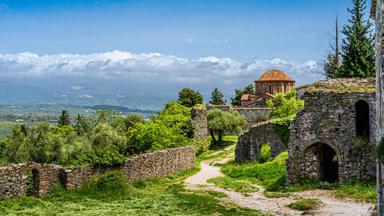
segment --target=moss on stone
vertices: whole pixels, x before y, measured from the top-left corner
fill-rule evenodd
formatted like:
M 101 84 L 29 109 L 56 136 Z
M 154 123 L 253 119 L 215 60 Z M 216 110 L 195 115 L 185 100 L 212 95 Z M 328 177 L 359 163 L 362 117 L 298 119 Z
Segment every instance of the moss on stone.
M 315 84 L 310 85 L 306 88 L 305 92 L 310 93 L 322 92 L 327 93 L 372 93 L 376 92 L 376 87 L 375 78 L 368 78 L 364 79 L 358 78 L 344 78 L 340 79 L 324 80 L 313 83 Z

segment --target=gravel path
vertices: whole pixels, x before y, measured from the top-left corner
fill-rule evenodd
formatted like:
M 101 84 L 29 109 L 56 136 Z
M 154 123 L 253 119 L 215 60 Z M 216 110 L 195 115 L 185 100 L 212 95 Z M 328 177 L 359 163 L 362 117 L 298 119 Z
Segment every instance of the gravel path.
M 241 193 L 220 188 L 207 182 L 208 179 L 223 176 L 220 170 L 220 167 L 213 166 L 211 165 L 212 161 L 203 161 L 201 164 L 201 171 L 185 180 L 188 189 L 194 190 L 207 189 L 225 193 L 230 201 L 242 207 L 260 210 L 261 211 L 270 213 L 274 215 L 304 215 L 302 214 L 310 215 L 333 216 L 362 216 L 371 215 L 374 208 L 373 204 L 357 202 L 350 199 L 338 199 L 334 197 L 331 191 L 319 190 L 315 190 L 293 193 L 289 197 L 275 198 L 268 198 L 263 195 L 264 190 L 265 189 L 259 186 L 260 191 L 250 194 L 249 196 L 245 196 Z M 307 212 L 297 211 L 284 207 L 298 199 L 302 199 L 305 198 L 315 198 L 321 200 L 322 204 L 318 209 Z M 221 161 L 228 160 L 226 158 Z

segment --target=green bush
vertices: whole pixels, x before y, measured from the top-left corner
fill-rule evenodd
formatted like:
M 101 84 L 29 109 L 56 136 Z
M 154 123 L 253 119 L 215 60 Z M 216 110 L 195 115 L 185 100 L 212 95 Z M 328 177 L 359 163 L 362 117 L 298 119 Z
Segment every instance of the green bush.
M 316 208 L 317 207 L 321 204 L 321 201 L 317 199 L 300 199 L 286 206 L 292 209 L 303 211 L 311 210 Z
M 271 156 L 271 147 L 267 144 L 263 144 L 261 147 L 261 162 L 266 162 L 272 159 Z
M 198 155 L 202 153 L 207 151 L 209 148 L 211 144 L 211 140 L 209 139 L 201 139 L 199 140 L 193 140 L 192 144 L 195 148 Z

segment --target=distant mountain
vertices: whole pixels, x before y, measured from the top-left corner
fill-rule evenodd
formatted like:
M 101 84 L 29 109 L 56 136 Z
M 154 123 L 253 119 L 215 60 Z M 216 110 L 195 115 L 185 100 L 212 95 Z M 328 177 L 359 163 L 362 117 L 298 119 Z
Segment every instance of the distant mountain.
M 51 90 L 40 87 L 32 86 L 27 84 L 8 82 L 10 81 L 0 81 L 0 104 L 31 104 L 46 103 L 50 103 L 56 94 Z

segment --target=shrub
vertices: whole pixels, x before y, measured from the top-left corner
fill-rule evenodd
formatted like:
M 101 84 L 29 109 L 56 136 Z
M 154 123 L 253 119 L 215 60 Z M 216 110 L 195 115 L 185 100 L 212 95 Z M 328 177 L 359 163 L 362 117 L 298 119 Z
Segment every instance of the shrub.
M 311 210 L 316 208 L 317 207 L 321 204 L 321 201 L 317 199 L 300 199 L 286 206 L 292 209 L 303 211 Z
M 193 145 L 195 147 L 197 155 L 198 154 L 200 154 L 207 151 L 209 148 L 211 144 L 211 140 L 209 139 L 201 139 L 199 140 L 193 140 L 192 146 Z

